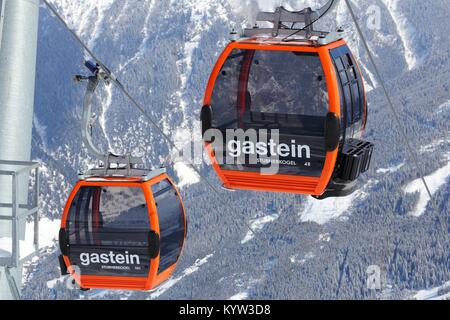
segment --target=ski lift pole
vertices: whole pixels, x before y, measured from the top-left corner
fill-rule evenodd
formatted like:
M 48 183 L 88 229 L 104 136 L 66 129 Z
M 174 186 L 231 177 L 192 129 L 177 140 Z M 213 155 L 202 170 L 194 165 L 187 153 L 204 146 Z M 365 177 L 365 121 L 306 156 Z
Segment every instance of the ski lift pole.
M 0 51 L 2 46 L 1 44 L 2 42 L 3 27 L 4 21 L 4 14 L 5 4 L 5 0 L 0 0 Z

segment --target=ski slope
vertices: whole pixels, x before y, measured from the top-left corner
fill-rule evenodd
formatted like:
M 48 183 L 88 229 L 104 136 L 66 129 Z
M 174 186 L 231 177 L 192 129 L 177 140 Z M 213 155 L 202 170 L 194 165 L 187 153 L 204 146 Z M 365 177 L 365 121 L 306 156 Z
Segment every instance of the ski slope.
M 410 214 L 415 217 L 419 217 L 425 213 L 429 203 L 430 199 L 422 180 L 420 178 L 413 181 L 406 185 L 404 189 L 405 193 L 410 194 L 419 193 L 418 200 L 414 209 Z M 427 182 L 430 189 L 431 194 L 433 195 L 447 183 L 449 179 L 450 175 L 450 162 L 447 165 L 439 169 L 430 175 L 424 178 Z

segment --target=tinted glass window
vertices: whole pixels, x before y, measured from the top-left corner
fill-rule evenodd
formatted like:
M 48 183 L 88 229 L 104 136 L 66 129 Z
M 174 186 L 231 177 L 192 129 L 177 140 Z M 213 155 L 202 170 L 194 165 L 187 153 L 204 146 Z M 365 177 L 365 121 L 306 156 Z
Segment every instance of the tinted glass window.
M 362 78 L 355 61 L 347 46 L 344 46 L 331 50 L 331 54 L 335 65 L 339 80 L 340 87 L 341 101 L 342 127 L 343 132 L 347 136 L 351 137 L 362 128 L 365 106 L 363 85 Z
M 235 51 L 225 62 L 217 78 L 212 98 L 213 122 L 213 126 L 217 128 L 220 127 L 233 127 L 237 125 L 237 95 L 240 71 L 240 66 L 244 52 Z
M 354 82 L 352 83 L 353 103 L 354 106 L 353 111 L 353 123 L 355 124 L 361 121 L 362 117 L 362 112 L 361 107 L 362 103 L 359 89 L 358 82 Z
M 211 103 L 213 118 L 213 127 L 223 130 L 228 129 L 254 129 L 259 132 L 263 129 L 269 131 L 269 139 L 271 139 L 270 130 L 279 130 L 279 145 L 284 150 L 290 148 L 292 152 L 268 152 L 258 155 L 258 164 L 247 162 L 243 165 L 230 163 L 221 164 L 222 169 L 258 172 L 262 168 L 271 166 L 275 162 L 269 157 L 278 156 L 276 162 L 279 166 L 279 174 L 311 176 L 320 176 L 322 171 L 326 154 L 324 137 L 325 133 L 325 118 L 329 110 L 328 95 L 325 76 L 320 58 L 317 54 L 286 51 L 258 50 L 234 50 L 225 63 L 216 81 Z M 223 148 L 223 159 L 230 155 L 230 150 Z M 307 157 L 302 157 L 299 148 L 307 151 Z M 258 132 L 258 143 L 263 142 L 259 140 L 261 136 Z M 228 141 L 224 141 L 224 146 L 229 146 Z M 241 145 L 245 142 L 240 140 Z M 216 152 L 221 152 L 216 148 Z
M 344 97 L 346 104 L 346 112 L 347 126 L 348 128 L 352 127 L 353 121 L 353 117 L 352 110 L 353 112 L 352 102 L 353 100 L 351 87 L 348 82 L 343 86 L 344 93 Z
M 165 180 L 151 187 L 156 204 L 158 213 L 160 229 L 160 261 L 158 273 L 162 272 L 177 262 L 182 250 L 185 233 L 185 221 L 184 212 L 181 201 L 174 187 L 168 180 Z
M 247 88 L 251 98 L 251 110 L 256 112 L 290 114 L 296 114 L 308 116 L 325 116 L 328 112 L 328 95 L 326 85 L 325 77 L 320 59 L 317 54 L 298 53 L 282 51 L 256 51 L 252 63 Z
M 234 50 L 225 63 L 216 81 L 211 103 L 213 111 L 213 126 L 217 128 L 236 128 L 239 124 L 239 119 L 245 112 L 313 116 L 325 116 L 328 112 L 328 96 L 325 77 L 320 59 L 317 54 L 313 54 L 284 51 L 254 50 Z
M 145 276 L 148 272 L 150 264 L 148 253 L 150 224 L 147 205 L 142 189 L 137 187 L 81 187 L 73 201 L 70 209 L 67 224 L 67 229 L 69 236 L 70 252 L 69 256 L 73 264 L 80 266 L 83 274 L 118 275 L 128 275 Z

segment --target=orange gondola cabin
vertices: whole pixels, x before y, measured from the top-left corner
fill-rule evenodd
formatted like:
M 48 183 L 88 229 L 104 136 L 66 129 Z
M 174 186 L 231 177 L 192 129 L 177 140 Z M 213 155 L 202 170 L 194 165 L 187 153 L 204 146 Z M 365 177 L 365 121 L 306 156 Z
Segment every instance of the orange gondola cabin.
M 82 289 L 100 288 L 107 289 L 140 290 L 150 290 L 165 281 L 172 273 L 181 254 L 186 235 L 186 216 L 179 192 L 164 170 L 146 171 L 134 169 L 125 176 L 106 174 L 100 169 L 87 176 L 82 177 L 76 185 L 69 198 L 63 214 L 59 239 L 62 255 L 60 259 L 61 269 L 69 272 Z
M 287 29 L 283 27 L 286 21 L 292 23 L 305 22 L 308 11 L 293 13 L 279 7 L 275 13 L 260 13 L 258 20 L 274 23 L 274 29 L 255 28 L 246 30 L 242 38 L 231 41 L 219 58 L 211 74 L 205 94 L 201 117 L 204 140 L 215 170 L 226 188 L 296 193 L 312 195 L 319 199 L 334 196 L 345 196 L 356 190 L 356 178 L 369 168 L 373 145 L 361 139 L 366 124 L 368 112 L 362 74 L 352 53 L 339 32 L 330 33 L 314 31 L 311 24 L 302 29 Z M 239 130 L 257 132 L 254 141 L 247 135 L 241 136 L 228 134 Z M 264 174 L 261 170 L 274 165 L 278 168 L 275 174 Z M 217 134 L 210 134 L 218 131 L 222 133 L 223 141 L 217 141 Z M 250 163 L 249 159 L 256 154 L 256 162 Z

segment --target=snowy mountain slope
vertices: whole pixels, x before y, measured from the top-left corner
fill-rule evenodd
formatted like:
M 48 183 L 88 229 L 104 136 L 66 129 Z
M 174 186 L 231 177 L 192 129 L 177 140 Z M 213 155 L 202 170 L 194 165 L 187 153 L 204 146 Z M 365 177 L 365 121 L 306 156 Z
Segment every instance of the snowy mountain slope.
M 198 259 L 193 265 L 185 269 L 184 270 L 181 274 L 181 275 L 175 278 L 170 279 L 163 284 L 152 292 L 150 295 L 149 299 L 155 299 L 159 297 L 164 293 L 171 288 L 178 282 L 184 278 L 196 272 L 200 269 L 202 265 L 206 264 L 208 261 L 213 255 L 214 254 L 210 254 L 208 255 L 202 259 Z
M 250 226 L 251 230 L 248 231 L 244 238 L 241 242 L 241 244 L 244 244 L 254 239 L 254 233 L 259 232 L 263 229 L 265 225 L 272 222 L 276 220 L 279 216 L 278 214 L 269 214 L 255 219 L 251 221 L 250 222 Z
M 448 258 L 443 255 L 449 244 L 445 234 L 435 231 L 439 215 L 429 210 L 415 220 L 409 216 L 421 195 L 405 194 L 403 187 L 418 178 L 404 149 L 398 131 L 379 89 L 354 28 L 350 26 L 346 37 L 355 53 L 363 63 L 363 71 L 375 88 L 368 95 L 370 110 L 367 139 L 375 142 L 377 147 L 371 171 L 361 181 L 362 191 L 349 199 L 333 200 L 331 205 L 299 196 L 250 192 L 220 193 L 229 206 L 223 207 L 214 194 L 188 168 L 186 163 L 174 163 L 174 175 L 182 187 L 190 225 L 186 249 L 171 286 L 153 298 L 336 298 L 369 298 L 375 295 L 364 287 L 366 266 L 378 263 L 389 273 L 390 282 L 394 289 L 421 289 L 441 284 L 450 279 Z M 226 43 L 229 29 L 247 24 L 252 25 L 256 10 L 255 1 L 143 1 L 138 0 L 82 1 L 52 0 L 70 24 L 113 71 L 167 133 L 181 144 L 189 144 L 190 136 L 198 137 L 198 131 L 190 132 L 192 127 L 199 127 L 198 116 L 204 88 L 212 65 Z M 445 16 L 449 9 L 445 1 L 414 2 L 417 9 L 398 3 L 397 12 L 391 10 L 385 1 L 376 1 L 382 11 L 382 29 L 376 30 L 364 29 L 401 114 L 414 145 L 427 151 L 421 155 L 428 176 L 445 165 L 448 144 L 439 144 L 433 149 L 426 148 L 431 142 L 448 138 L 448 108 L 443 107 L 441 113 L 435 113 L 449 98 L 449 43 L 438 37 L 448 22 L 442 20 L 422 26 L 434 16 Z M 72 75 L 85 71 L 81 66 L 85 55 L 55 19 L 43 8 L 41 15 L 33 157 L 44 163 L 41 215 L 58 219 L 63 205 L 78 172 L 94 164 L 80 143 L 79 123 L 84 86 L 71 83 Z M 129 150 L 145 154 L 147 165 L 156 167 L 173 152 L 150 125 L 113 86 L 99 89 L 97 99 L 99 125 L 94 132 L 96 140 L 105 148 L 109 147 L 118 152 Z M 55 250 L 44 255 L 31 267 L 24 293 L 26 298 L 43 297 L 61 299 L 79 297 L 78 292 L 69 292 L 59 283 L 48 289 L 47 282 L 59 277 Z M 350 20 L 341 3 L 334 22 L 333 15 L 320 23 L 322 28 L 333 28 Z M 448 215 L 448 184 L 444 184 L 434 193 L 440 210 Z M 363 17 L 372 1 L 356 1 L 357 14 Z M 190 268 L 214 251 L 214 255 L 195 272 L 183 277 Z M 415 37 L 404 39 L 399 29 L 413 25 Z M 123 293 L 110 292 L 93 295 L 93 299 L 120 297 Z M 269 10 L 280 1 L 257 1 L 260 8 Z M 152 293 L 130 293 L 127 298 L 148 299 Z M 244 221 L 253 225 L 258 237 L 250 237 Z M 215 183 L 215 177 L 204 163 L 203 172 Z M 288 7 L 300 9 L 297 1 L 283 2 Z M 321 234 L 329 234 L 329 241 L 318 241 Z M 401 12 L 402 22 L 396 27 L 395 17 Z M 409 68 L 408 59 L 416 59 L 415 68 Z M 340 277 L 348 280 L 338 285 L 334 280 Z M 311 6 L 323 1 L 304 1 Z M 439 250 L 432 246 L 436 240 L 440 243 Z M 346 219 L 328 219 L 340 215 Z M 427 48 L 421 47 L 427 38 Z M 264 240 L 272 250 L 267 251 Z
M 444 285 L 429 289 L 423 290 L 418 291 L 413 297 L 414 299 L 419 300 L 448 300 L 450 297 L 450 281 L 444 284 Z
M 399 36 L 399 40 L 402 42 L 406 61 L 409 70 L 413 69 L 421 62 L 423 53 L 423 49 L 426 45 L 417 43 L 417 39 L 416 38 L 417 32 L 412 23 L 407 20 L 400 7 L 400 1 L 396 0 L 384 0 L 383 2 L 387 7 L 395 24 L 397 32 Z
M 419 198 L 416 205 L 411 213 L 413 216 L 417 217 L 425 213 L 428 206 L 430 202 L 430 198 L 426 189 L 423 184 L 422 179 L 418 179 L 413 181 L 408 184 L 404 188 L 405 193 L 410 194 L 419 193 Z M 425 177 L 426 182 L 428 183 L 429 189 L 432 195 L 435 195 L 437 191 L 447 184 L 449 183 L 450 173 L 450 151 L 447 154 L 447 164 L 441 168 L 440 168 L 428 176 Z M 441 143 L 434 143 L 424 147 L 421 149 L 425 152 L 440 144 Z M 446 140 L 447 144 L 449 144 L 450 140 Z

